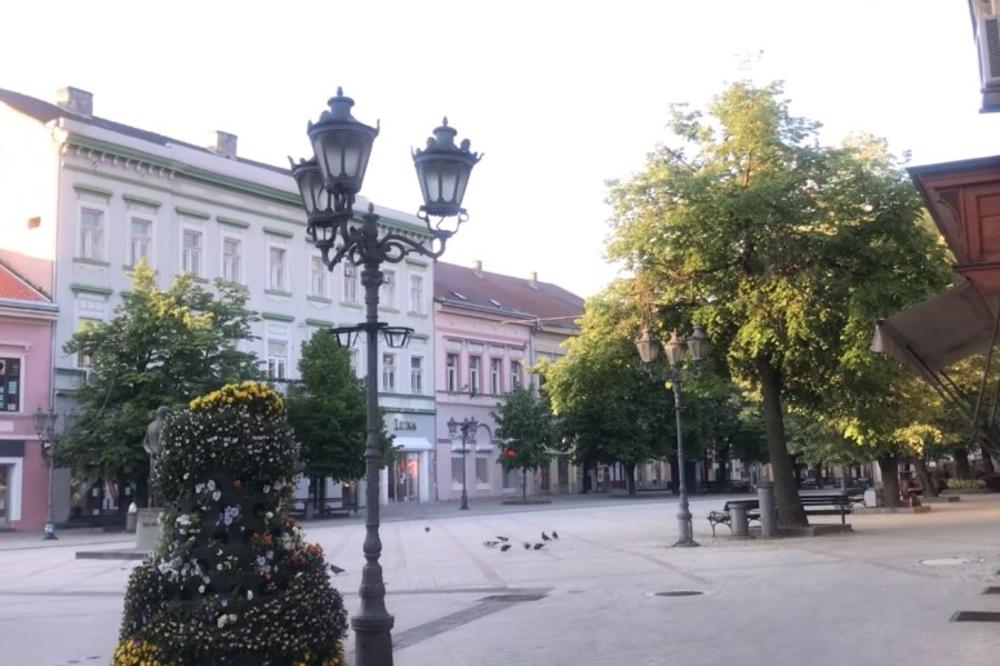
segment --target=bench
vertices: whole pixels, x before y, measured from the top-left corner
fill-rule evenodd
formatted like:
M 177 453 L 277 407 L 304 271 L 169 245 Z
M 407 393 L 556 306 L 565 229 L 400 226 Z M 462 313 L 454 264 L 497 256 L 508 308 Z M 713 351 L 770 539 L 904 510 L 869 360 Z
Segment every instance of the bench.
M 320 518 L 338 516 L 347 516 L 351 513 L 357 514 L 358 506 L 349 498 L 327 498 L 319 501 L 318 506 L 314 500 L 303 498 L 292 498 L 289 508 L 289 515 L 301 519 L 306 518 L 309 514 L 307 508 L 307 504 L 312 506 L 313 511 L 310 518 Z
M 760 521 L 759 500 L 732 500 L 726 502 L 722 511 L 710 511 L 708 518 L 712 531 L 713 537 L 716 536 L 716 526 L 723 523 L 732 529 L 731 520 L 731 511 L 732 505 L 739 504 L 746 506 L 748 521 Z

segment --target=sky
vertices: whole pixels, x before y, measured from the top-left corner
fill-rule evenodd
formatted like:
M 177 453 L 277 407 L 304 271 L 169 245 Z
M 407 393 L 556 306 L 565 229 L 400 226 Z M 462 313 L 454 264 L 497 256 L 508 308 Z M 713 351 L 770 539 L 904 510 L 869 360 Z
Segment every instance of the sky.
M 1000 116 L 980 113 L 978 62 L 967 0 L 837 0 L 831 3 L 796 0 L 521 1 L 409 1 L 243 2 L 176 0 L 170 3 L 7 0 L 1 17 L 0 86 L 51 101 L 66 84 L 92 91 L 96 115 L 191 142 L 201 142 L 214 129 L 238 134 L 240 156 L 277 164 L 307 154 L 306 122 L 317 119 L 339 84 L 355 101 L 355 117 L 369 124 L 382 120 L 362 193 L 380 205 L 414 213 L 421 203 L 409 148 L 422 145 L 443 116 L 485 156 L 472 175 L 465 201 L 471 219 L 451 242 L 444 260 L 465 265 L 481 259 L 485 270 L 554 282 L 585 297 L 597 293 L 618 271 L 604 260 L 611 211 L 606 203 L 608 179 L 625 179 L 642 168 L 647 152 L 672 139 L 665 127 L 671 102 L 703 106 L 729 82 L 749 78 L 760 84 L 783 79 L 793 114 L 823 122 L 822 142 L 837 143 L 848 133 L 867 132 L 886 137 L 895 151 L 911 151 L 913 165 L 1000 154 Z

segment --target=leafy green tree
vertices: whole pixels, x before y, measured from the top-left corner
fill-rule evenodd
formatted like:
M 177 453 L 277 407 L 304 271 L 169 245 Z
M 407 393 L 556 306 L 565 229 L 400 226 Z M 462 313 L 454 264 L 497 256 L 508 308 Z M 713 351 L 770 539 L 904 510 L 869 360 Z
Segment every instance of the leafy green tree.
M 320 499 L 320 479 L 329 478 L 341 481 L 352 481 L 364 476 L 366 468 L 366 394 L 363 381 L 356 377 L 350 363 L 349 351 L 337 345 L 335 337 L 321 329 L 302 345 L 302 352 L 298 366 L 302 383 L 291 384 L 286 401 L 286 408 L 297 439 L 301 446 L 304 471 L 311 481 L 315 498 Z M 386 432 L 383 414 L 380 410 L 380 437 L 384 464 L 390 464 L 395 456 L 391 436 Z
M 908 179 L 880 141 L 865 137 L 835 149 L 817 144 L 817 123 L 791 115 L 780 84 L 758 87 L 744 81 L 732 84 L 710 103 L 706 114 L 675 108 L 670 125 L 680 146 L 659 148 L 649 155 L 645 169 L 625 182 L 612 183 L 610 197 L 614 209 L 613 236 L 608 255 L 640 275 L 655 298 L 665 330 L 693 321 L 703 324 L 736 378 L 760 389 L 768 451 L 776 488 L 779 523 L 787 527 L 807 524 L 798 495 L 785 432 L 784 403 L 807 408 L 818 404 L 842 368 L 842 355 L 855 350 L 852 339 L 862 331 L 869 337 L 876 317 L 887 315 L 940 284 L 938 270 L 927 271 L 941 250 L 921 222 L 921 203 Z
M 514 469 L 520 469 L 522 473 L 522 499 L 526 499 L 526 474 L 529 469 L 535 469 L 549 463 L 553 450 L 558 450 L 562 444 L 546 399 L 534 394 L 530 387 L 521 386 L 511 391 L 500 406 L 491 413 L 497 425 L 496 436 L 501 440 L 499 461 L 505 472 Z
M 246 309 L 247 291 L 238 285 L 216 280 L 216 296 L 200 287 L 188 273 L 177 277 L 166 291 L 159 291 L 154 271 L 143 263 L 134 268 L 132 291 L 125 292 L 112 320 L 74 334 L 64 351 L 88 357 L 92 364 L 91 376 L 72 394 L 81 414 L 55 448 L 58 461 L 71 466 L 78 475 L 103 478 L 121 483 L 137 482 L 141 500 L 145 494 L 148 475 L 148 459 L 142 445 L 147 426 L 159 406 L 175 407 L 230 382 L 258 376 L 255 355 L 240 350 L 237 342 L 252 338 L 250 326 L 255 316 Z

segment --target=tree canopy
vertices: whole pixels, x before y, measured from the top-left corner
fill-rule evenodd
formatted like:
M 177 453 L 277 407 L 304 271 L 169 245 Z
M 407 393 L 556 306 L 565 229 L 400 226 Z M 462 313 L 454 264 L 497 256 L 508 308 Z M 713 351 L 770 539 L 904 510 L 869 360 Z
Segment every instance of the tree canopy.
M 522 494 L 527 493 L 523 481 L 529 469 L 535 469 L 549 463 L 553 451 L 561 448 L 561 441 L 546 399 L 535 394 L 529 386 L 521 386 L 512 390 L 492 414 L 497 425 L 495 435 L 501 441 L 499 460 L 505 472 L 519 468 L 522 472 Z
M 611 184 L 610 199 L 614 209 L 609 255 L 639 276 L 653 296 L 663 328 L 686 327 L 693 321 L 703 324 L 734 376 L 760 389 L 781 525 L 800 525 L 806 522 L 798 497 L 784 430 L 784 401 L 806 408 L 820 406 L 833 383 L 845 382 L 846 362 L 863 351 L 856 341 L 869 338 L 876 318 L 887 315 L 942 287 L 942 249 L 921 221 L 922 205 L 898 160 L 888 153 L 884 140 L 858 136 L 838 147 L 819 146 L 816 122 L 792 116 L 780 84 L 757 86 L 745 81 L 727 86 L 702 113 L 675 107 L 670 124 L 678 146 L 661 146 L 649 155 L 645 168 L 628 180 Z
M 246 309 L 247 291 L 238 285 L 217 280 L 214 294 L 199 286 L 188 273 L 178 276 L 165 292 L 158 288 L 154 271 L 143 262 L 134 268 L 132 290 L 122 294 L 122 301 L 111 320 L 76 333 L 65 346 L 65 352 L 88 356 L 93 366 L 88 380 L 73 392 L 80 413 L 56 447 L 56 458 L 82 475 L 117 481 L 136 481 L 143 490 L 148 476 L 148 459 L 141 442 L 158 406 L 175 407 L 230 382 L 258 376 L 255 354 L 239 350 L 238 341 L 252 339 L 250 326 L 255 316 Z

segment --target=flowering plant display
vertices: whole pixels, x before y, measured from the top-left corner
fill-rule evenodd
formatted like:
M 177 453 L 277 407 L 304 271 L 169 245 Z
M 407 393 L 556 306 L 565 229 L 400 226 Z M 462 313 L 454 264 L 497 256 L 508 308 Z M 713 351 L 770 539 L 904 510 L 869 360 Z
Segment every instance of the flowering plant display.
M 331 587 L 321 547 L 305 542 L 302 530 L 286 513 L 298 467 L 297 451 L 280 397 L 264 385 L 246 382 L 226 387 L 190 402 L 187 410 L 167 416 L 162 435 L 164 446 L 155 482 L 165 502 L 162 540 L 153 556 L 133 570 L 127 592 L 119 643 L 114 655 L 113 666 L 343 666 L 342 640 L 346 632 L 346 613 L 339 593 Z

